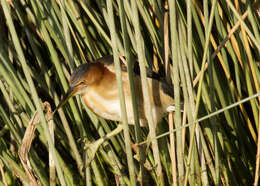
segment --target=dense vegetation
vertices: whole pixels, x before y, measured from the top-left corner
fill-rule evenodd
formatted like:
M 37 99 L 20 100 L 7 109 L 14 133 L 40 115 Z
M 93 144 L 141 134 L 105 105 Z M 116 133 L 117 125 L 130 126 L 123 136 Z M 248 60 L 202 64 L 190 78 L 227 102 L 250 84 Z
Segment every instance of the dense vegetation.
M 221 0 L 185 1 L 161 1 L 151 0 L 145 1 L 103 0 L 91 1 L 87 0 L 67 1 L 1 0 L 0 15 L 0 170 L 0 185 L 93 185 L 133 185 L 137 184 L 152 185 L 258 185 L 260 148 L 259 126 L 260 118 L 259 102 L 260 84 L 260 37 L 259 33 L 260 1 Z M 117 123 L 99 118 L 82 104 L 80 97 L 72 98 L 53 117 L 51 113 L 68 87 L 68 82 L 71 72 L 79 65 L 113 53 L 117 62 L 118 56 L 125 56 L 131 78 L 131 59 L 137 58 L 141 68 L 140 74 L 145 83 L 145 66 L 167 76 L 173 83 L 176 112 L 170 114 L 156 128 L 152 125 L 148 128 L 133 127 L 125 128 L 124 132 L 103 144 L 92 162 L 87 166 L 90 150 L 84 149 L 85 143 L 90 143 L 103 136 L 116 127 Z M 32 127 L 30 134 L 33 139 L 31 148 L 25 130 Z M 146 137 L 149 131 L 152 143 L 146 152 Z M 184 99 L 184 111 L 180 109 Z M 150 96 L 144 91 L 145 97 Z

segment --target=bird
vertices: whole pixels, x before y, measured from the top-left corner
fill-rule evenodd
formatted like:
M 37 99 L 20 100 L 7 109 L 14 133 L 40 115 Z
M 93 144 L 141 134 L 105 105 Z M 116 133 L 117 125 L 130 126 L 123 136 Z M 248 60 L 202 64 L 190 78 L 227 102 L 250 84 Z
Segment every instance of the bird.
M 85 63 L 77 67 L 72 74 L 70 78 L 68 91 L 67 91 L 54 111 L 54 113 L 65 104 L 68 99 L 76 95 L 80 95 L 84 103 L 92 112 L 101 117 L 108 120 L 118 121 L 119 125 L 113 131 L 86 147 L 91 149 L 92 154 L 89 162 L 94 158 L 95 154 L 99 147 L 104 141 L 121 132 L 123 128 L 121 123 L 122 121 L 120 105 L 120 98 L 118 89 L 113 56 L 109 55 L 98 59 L 96 61 L 89 63 Z M 165 77 L 161 76 L 149 68 L 146 68 L 149 93 L 151 97 L 153 123 L 157 124 L 160 123 L 163 117 L 167 115 L 167 110 L 174 110 L 173 87 L 171 83 L 167 82 Z M 133 66 L 134 78 L 133 76 L 135 91 L 140 126 L 144 127 L 148 125 L 148 117 L 151 117 L 145 108 L 145 104 L 143 94 L 139 67 L 138 62 L 135 62 Z M 124 92 L 128 124 L 133 125 L 135 124 L 132 103 L 129 79 L 128 77 L 127 68 L 121 59 L 120 62 L 122 79 L 122 83 Z

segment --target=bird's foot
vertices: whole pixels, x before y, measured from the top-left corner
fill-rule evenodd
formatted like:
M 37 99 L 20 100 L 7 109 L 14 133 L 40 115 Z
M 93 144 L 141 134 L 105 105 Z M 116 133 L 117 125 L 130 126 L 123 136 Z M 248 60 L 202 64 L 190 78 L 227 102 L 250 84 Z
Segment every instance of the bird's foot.
M 167 107 L 166 111 L 169 112 L 174 112 L 176 110 L 175 106 L 171 105 L 168 107 Z
M 96 152 L 97 152 L 99 147 L 100 147 L 104 140 L 101 138 L 97 140 L 96 141 L 91 143 L 87 142 L 85 144 L 84 149 L 87 150 L 88 162 L 87 160 L 86 167 L 88 167 L 92 161 L 95 157 Z

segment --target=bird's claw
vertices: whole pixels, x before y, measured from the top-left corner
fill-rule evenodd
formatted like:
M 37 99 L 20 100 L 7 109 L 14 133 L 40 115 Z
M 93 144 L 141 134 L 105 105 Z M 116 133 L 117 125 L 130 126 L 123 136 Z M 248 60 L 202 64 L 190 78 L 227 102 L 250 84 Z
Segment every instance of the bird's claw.
M 102 139 L 101 141 L 100 139 L 94 142 L 90 142 L 92 143 L 87 142 L 85 143 L 84 150 L 87 150 L 88 160 L 86 164 L 86 167 L 88 167 L 91 162 L 94 158 L 96 153 L 98 150 L 98 149 L 102 143 Z

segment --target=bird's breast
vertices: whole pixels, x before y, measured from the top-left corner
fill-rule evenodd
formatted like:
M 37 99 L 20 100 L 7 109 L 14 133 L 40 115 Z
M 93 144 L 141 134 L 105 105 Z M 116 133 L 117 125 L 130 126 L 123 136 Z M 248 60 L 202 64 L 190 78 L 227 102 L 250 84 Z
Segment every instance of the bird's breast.
M 91 109 L 93 112 L 102 117 L 106 119 L 112 120 L 121 121 L 120 110 L 120 103 L 118 97 L 117 89 L 113 90 L 99 91 L 95 88 L 93 87 L 88 87 L 84 94 L 83 95 L 83 99 L 87 107 Z

